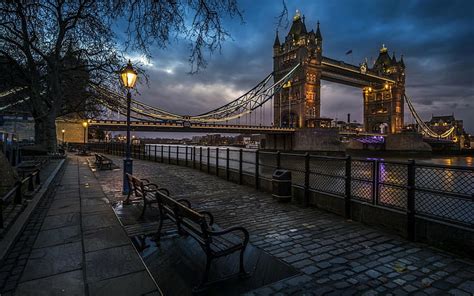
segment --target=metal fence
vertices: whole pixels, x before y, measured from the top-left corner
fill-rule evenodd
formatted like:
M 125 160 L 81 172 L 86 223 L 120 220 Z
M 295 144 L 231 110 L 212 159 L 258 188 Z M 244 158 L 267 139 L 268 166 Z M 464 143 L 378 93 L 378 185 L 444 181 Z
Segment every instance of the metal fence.
M 189 166 L 201 170 L 218 174 L 225 174 L 228 180 L 230 172 L 238 173 L 240 184 L 244 175 L 253 176 L 257 189 L 262 180 L 271 180 L 274 169 L 285 169 L 292 172 L 292 186 L 305 190 L 303 204 L 308 205 L 311 192 L 321 193 L 345 200 L 345 215 L 351 217 L 350 201 L 379 207 L 407 214 L 409 227 L 413 226 L 415 217 L 425 217 L 440 221 L 472 228 L 474 224 L 474 168 L 423 164 L 416 163 L 412 160 L 406 162 L 364 159 L 345 157 L 330 157 L 314 155 L 230 148 L 148 144 L 150 145 L 133 146 L 132 154 L 134 158 Z M 123 156 L 123 144 L 110 143 L 100 145 L 96 144 L 91 146 L 92 150 Z

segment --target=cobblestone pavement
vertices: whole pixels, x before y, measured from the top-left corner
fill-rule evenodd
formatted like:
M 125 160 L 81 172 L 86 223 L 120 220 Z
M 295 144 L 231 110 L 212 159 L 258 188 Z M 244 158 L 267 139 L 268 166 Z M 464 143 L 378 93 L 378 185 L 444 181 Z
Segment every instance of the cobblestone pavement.
M 120 224 L 102 190 L 83 158 L 72 156 L 65 165 L 64 173 L 55 185 L 55 191 L 43 200 L 32 215 L 18 241 L 9 254 L 1 269 L 2 273 L 0 279 L 5 277 L 1 295 L 146 295 L 160 295 L 156 285 Z M 8 271 L 2 272 L 8 266 Z
M 194 207 L 206 209 L 214 214 L 217 224 L 223 227 L 238 225 L 244 226 L 250 231 L 252 244 L 277 257 L 300 270 L 302 274 L 252 291 L 248 295 L 290 294 L 303 295 L 408 295 L 474 295 L 474 262 L 430 247 L 426 245 L 409 242 L 398 236 L 356 222 L 346 221 L 341 217 L 313 208 L 303 208 L 293 204 L 281 204 L 273 200 L 270 194 L 259 192 L 249 187 L 241 186 L 231 183 L 212 175 L 189 168 L 179 166 L 134 160 L 134 174 L 168 188 L 173 196 L 190 198 Z M 121 190 L 122 178 L 121 169 L 110 171 L 100 171 L 96 173 L 108 198 L 114 200 L 122 200 Z M 122 158 L 111 157 L 117 165 L 122 165 Z

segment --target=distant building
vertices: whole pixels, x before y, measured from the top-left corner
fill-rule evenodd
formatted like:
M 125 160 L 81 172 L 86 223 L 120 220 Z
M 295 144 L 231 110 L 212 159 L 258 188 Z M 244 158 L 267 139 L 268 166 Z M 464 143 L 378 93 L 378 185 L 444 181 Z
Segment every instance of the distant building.
M 32 117 L 27 115 L 0 114 L 0 130 L 6 133 L 15 134 L 18 141 L 24 141 L 33 142 L 35 138 L 34 121 Z

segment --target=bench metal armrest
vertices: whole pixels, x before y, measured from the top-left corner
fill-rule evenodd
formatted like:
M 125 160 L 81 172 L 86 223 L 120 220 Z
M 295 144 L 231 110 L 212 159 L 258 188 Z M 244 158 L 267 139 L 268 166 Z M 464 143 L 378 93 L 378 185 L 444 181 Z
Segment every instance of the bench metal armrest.
M 244 227 L 238 226 L 233 226 L 235 227 L 230 227 L 226 229 L 218 231 L 208 231 L 208 233 L 212 236 L 218 236 L 226 234 L 232 232 L 239 231 L 243 233 L 244 237 L 244 243 L 243 241 L 244 246 L 247 245 L 247 244 L 249 240 L 249 233 Z
M 214 223 L 214 218 L 212 214 L 210 212 L 206 211 L 198 211 L 198 213 L 206 216 L 209 218 L 209 223 L 208 223 L 211 227 Z
M 148 179 L 144 178 L 139 180 L 143 181 L 147 183 L 150 183 L 150 181 Z M 147 185 L 148 185 L 149 184 L 147 184 Z
M 161 191 L 165 193 L 165 194 L 169 196 L 170 195 L 169 191 L 165 188 L 157 188 L 157 191 Z
M 177 199 L 179 200 L 175 200 L 178 202 L 182 204 L 183 204 L 189 208 L 191 208 L 191 202 L 189 200 L 185 199 Z
M 155 191 L 159 189 L 158 185 L 157 185 L 153 183 L 146 183 L 148 184 L 144 184 L 144 189 L 147 191 Z

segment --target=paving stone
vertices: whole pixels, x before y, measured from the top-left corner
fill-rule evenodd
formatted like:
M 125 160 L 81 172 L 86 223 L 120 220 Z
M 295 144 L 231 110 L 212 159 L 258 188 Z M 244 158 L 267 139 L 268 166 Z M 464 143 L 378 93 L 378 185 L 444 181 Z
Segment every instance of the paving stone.
M 43 278 L 20 283 L 16 291 L 17 295 L 22 295 L 26 296 L 30 295 L 34 296 L 65 295 L 85 295 L 83 275 L 82 270 L 73 271 L 59 274 Z
M 136 255 L 135 249 L 129 245 L 117 247 L 91 252 L 85 254 L 85 264 L 88 283 L 92 283 L 106 279 L 144 270 L 144 266 L 140 260 Z
M 319 271 L 320 269 L 315 266 L 307 266 L 303 268 L 302 271 L 306 274 L 310 275 L 315 273 Z
M 312 280 L 313 279 L 309 276 L 305 275 L 303 275 L 299 276 L 293 277 L 286 281 L 285 281 L 288 285 L 293 286 L 298 286 L 302 284 Z
M 80 242 L 72 243 L 49 247 L 33 250 L 28 260 L 21 280 L 22 282 L 34 279 L 53 275 L 78 269 L 82 267 L 82 246 Z
M 63 227 L 78 225 L 80 224 L 80 214 L 78 213 L 70 213 L 66 214 L 57 215 L 46 217 L 41 228 L 41 230 L 45 230 Z
M 84 244 L 85 252 L 89 252 L 112 247 L 116 247 L 125 245 L 130 244 L 130 240 L 120 225 L 114 225 L 105 227 L 102 228 L 92 229 L 84 232 Z
M 449 295 L 458 296 L 472 296 L 472 293 L 467 293 L 469 292 L 462 291 L 458 289 L 452 289 L 448 291 Z
M 89 296 L 100 295 L 112 295 L 116 296 L 141 295 L 155 291 L 156 291 L 156 287 L 154 283 L 145 270 L 140 272 L 132 273 L 126 275 L 103 280 L 94 282 L 88 284 L 89 288 Z
M 365 274 L 372 278 L 377 278 L 381 276 L 381 273 L 378 272 L 374 270 L 368 270 L 370 271 L 366 271 Z
M 459 289 L 460 289 L 469 293 L 474 294 L 474 280 L 469 280 L 471 281 L 467 281 L 459 285 Z
M 81 233 L 79 225 L 72 225 L 74 226 L 69 226 L 47 230 L 41 231 L 39 233 L 35 243 L 34 244 L 34 248 L 41 248 L 61 244 L 63 244 L 80 241 L 81 239 Z
M 82 223 L 83 229 L 84 231 L 88 231 L 100 228 L 112 226 L 117 225 L 117 219 L 113 212 L 105 212 L 103 213 L 95 213 L 83 216 L 82 219 Z

